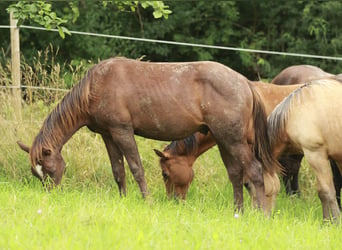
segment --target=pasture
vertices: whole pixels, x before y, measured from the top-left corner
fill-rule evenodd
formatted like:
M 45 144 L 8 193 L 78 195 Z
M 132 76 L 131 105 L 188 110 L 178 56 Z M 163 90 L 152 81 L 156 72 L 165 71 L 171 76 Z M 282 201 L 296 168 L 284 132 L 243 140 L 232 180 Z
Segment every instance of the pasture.
M 47 192 L 43 189 L 39 180 L 31 175 L 28 156 L 15 143 L 19 139 L 30 145 L 41 126 L 44 119 L 62 96 L 54 93 L 48 96 L 30 95 L 34 100 L 23 103 L 22 120 L 17 119 L 11 105 L 11 98 L 8 91 L 1 91 L 0 96 L 0 230 L 0 249 L 342 249 L 341 225 L 332 225 L 322 222 L 322 208 L 316 192 L 315 179 L 311 170 L 305 163 L 300 172 L 300 181 L 301 197 L 286 196 L 283 185 L 277 200 L 276 208 L 270 219 L 264 218 L 263 213 L 251 209 L 250 198 L 244 189 L 245 213 L 234 217 L 233 200 L 233 189 L 216 147 L 203 154 L 194 164 L 195 177 L 185 202 L 180 202 L 166 198 L 164 185 L 157 157 L 152 149 L 156 148 L 162 150 L 167 143 L 136 137 L 150 195 L 149 200 L 143 201 L 139 188 L 125 162 L 127 185 L 127 197 L 121 198 L 112 175 L 109 159 L 101 137 L 83 128 L 71 138 L 62 151 L 67 167 L 61 188 Z

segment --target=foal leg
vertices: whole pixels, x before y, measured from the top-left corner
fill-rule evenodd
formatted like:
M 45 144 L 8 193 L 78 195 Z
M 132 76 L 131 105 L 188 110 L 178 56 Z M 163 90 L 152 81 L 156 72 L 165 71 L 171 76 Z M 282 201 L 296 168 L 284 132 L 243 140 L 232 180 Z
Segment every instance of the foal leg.
M 333 179 L 329 160 L 326 154 L 323 150 L 313 151 L 307 149 L 303 149 L 305 157 L 308 162 L 313 169 L 316 175 L 317 181 L 317 186 L 318 194 L 322 204 L 323 212 L 323 219 L 328 220 L 332 217 L 332 219 L 337 220 L 340 215 L 340 211 L 336 199 L 336 193 L 335 188 L 333 184 Z
M 118 186 L 120 194 L 121 197 L 122 195 L 126 196 L 126 186 L 125 173 L 123 155 L 120 150 L 114 142 L 111 137 L 109 137 L 102 135 L 110 160 L 113 174 L 115 180 Z
M 135 179 L 138 184 L 143 197 L 146 198 L 147 194 L 147 187 L 145 179 L 144 172 L 138 151 L 137 145 L 134 136 L 133 129 L 130 128 L 126 129 L 121 128 L 111 129 L 111 134 L 114 142 L 119 148 L 124 155 L 127 161 L 129 167 Z

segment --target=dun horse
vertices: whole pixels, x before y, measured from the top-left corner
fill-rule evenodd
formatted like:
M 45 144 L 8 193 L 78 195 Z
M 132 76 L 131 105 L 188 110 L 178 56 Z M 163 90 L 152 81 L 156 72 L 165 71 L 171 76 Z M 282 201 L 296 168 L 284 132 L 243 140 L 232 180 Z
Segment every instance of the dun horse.
M 277 157 L 284 151 L 299 152 L 303 153 L 307 161 L 314 171 L 317 178 L 317 184 L 318 194 L 322 204 L 324 219 L 338 219 L 340 215 L 340 211 L 336 199 L 336 195 L 329 159 L 334 159 L 342 172 L 342 113 L 341 108 L 342 85 L 340 82 L 330 79 L 322 79 L 313 81 L 296 90 L 279 104 L 270 115 L 268 118 L 268 133 L 271 146 L 275 157 Z
M 44 183 L 47 177 L 51 178 L 56 186 L 60 183 L 66 166 L 61 154 L 62 147 L 80 127 L 85 126 L 101 135 L 108 151 L 114 177 L 118 185 L 120 193 L 126 194 L 126 183 L 123 157 L 125 157 L 144 198 L 148 192 L 143 170 L 134 135 L 159 140 L 177 140 L 184 138 L 197 131 L 210 131 L 216 140 L 223 160 L 234 188 L 234 199 L 237 209 L 241 209 L 243 205 L 243 195 L 242 184 L 243 172 L 247 175 L 256 188 L 257 203 L 268 215 L 271 201 L 267 197 L 272 196 L 279 191 L 279 182 L 277 172 L 280 166 L 271 156 L 270 147 L 265 137 L 267 133 L 267 119 L 262 102 L 246 78 L 222 64 L 211 62 L 165 63 L 151 63 L 122 58 L 116 58 L 103 61 L 91 68 L 81 82 L 71 90 L 48 116 L 30 148 L 19 141 L 19 146 L 30 155 L 32 173 Z
M 328 78 L 337 80 L 342 82 L 342 74 L 334 75 L 324 71 L 316 66 L 308 65 L 295 65 L 287 68 L 280 72 L 271 82 L 278 85 L 285 85 L 303 83 L 311 80 Z M 292 154 L 284 153 L 279 159 L 279 161 L 285 170 L 285 174 L 283 178 L 287 193 L 291 194 L 299 192 L 298 179 L 299 170 L 301 165 L 303 154 Z M 335 162 L 332 159 L 330 162 L 333 173 L 334 180 L 334 184 L 336 191 L 336 196 L 338 204 L 341 210 L 341 200 L 342 176 Z
M 171 142 L 162 152 L 155 150 L 156 154 L 161 158 L 160 162 L 167 193 L 170 196 L 172 192 L 177 196 L 185 198 L 188 189 L 194 175 L 192 168 L 193 164 L 198 157 L 216 144 L 215 140 L 210 133 L 204 134 L 198 132 L 192 136 L 183 140 L 175 141 Z M 272 84 L 254 82 L 257 91 L 264 102 L 267 114 L 271 113 L 275 106 L 300 85 L 296 85 L 307 80 L 323 78 L 342 79 L 341 74 L 336 76 L 326 72 L 317 67 L 309 65 L 295 65 L 285 69 L 272 80 Z M 298 175 L 303 153 L 287 155 L 287 154 L 281 156 L 280 161 L 284 168 L 283 178 L 287 193 L 291 194 L 298 192 Z M 334 172 L 334 182 L 337 192 L 339 194 L 341 189 L 342 181 L 341 176 L 335 164 L 331 166 Z M 289 85 L 294 84 L 294 86 L 283 87 L 274 85 Z M 246 179 L 245 184 L 247 188 L 251 188 Z M 340 207 L 340 200 L 338 195 L 337 200 Z M 184 176 L 189 176 L 192 178 L 184 178 Z

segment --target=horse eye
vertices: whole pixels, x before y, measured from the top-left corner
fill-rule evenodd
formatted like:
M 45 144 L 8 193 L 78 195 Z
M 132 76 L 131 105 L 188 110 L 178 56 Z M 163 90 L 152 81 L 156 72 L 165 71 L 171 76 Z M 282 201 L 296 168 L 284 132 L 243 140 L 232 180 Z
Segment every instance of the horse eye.
M 166 180 L 167 180 L 169 176 L 168 175 L 166 172 L 162 172 L 163 179 Z

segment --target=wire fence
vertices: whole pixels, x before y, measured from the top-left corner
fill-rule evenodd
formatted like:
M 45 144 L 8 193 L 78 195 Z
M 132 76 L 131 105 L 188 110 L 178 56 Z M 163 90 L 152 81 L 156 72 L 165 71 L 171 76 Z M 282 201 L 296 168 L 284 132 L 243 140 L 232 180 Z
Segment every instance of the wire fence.
M 191 43 L 174 41 L 153 39 L 145 38 L 134 37 L 104 34 L 89 32 L 76 31 L 70 30 L 70 34 L 82 35 L 99 37 L 115 39 L 119 39 L 135 41 L 153 43 L 165 44 L 170 45 L 185 46 L 198 47 L 210 49 L 228 50 L 252 53 L 269 54 L 274 55 L 299 57 L 320 59 L 327 60 L 331 60 L 342 61 L 342 57 L 327 56 L 299 53 L 295 53 L 275 51 L 254 49 L 240 48 L 238 47 L 222 46 L 203 44 Z M 16 26 L 4 25 L 0 25 L 0 28 L 7 29 L 13 28 L 26 29 L 46 31 L 55 32 L 59 31 L 56 29 L 49 29 L 42 27 L 30 26 L 24 25 Z M 20 85 L 20 87 L 14 86 L 0 86 L 0 89 L 5 88 L 26 88 L 47 90 L 58 91 L 70 91 L 66 89 L 61 89 L 45 87 L 27 86 Z

